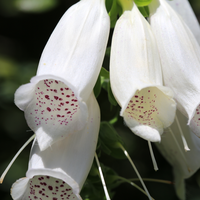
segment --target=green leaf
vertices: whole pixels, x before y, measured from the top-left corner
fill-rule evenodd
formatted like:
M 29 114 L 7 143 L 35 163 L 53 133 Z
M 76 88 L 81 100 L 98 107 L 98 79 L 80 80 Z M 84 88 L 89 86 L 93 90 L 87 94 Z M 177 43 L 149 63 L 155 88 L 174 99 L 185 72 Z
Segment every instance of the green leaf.
M 109 155 L 111 154 L 111 149 L 107 146 L 103 143 L 105 142 L 102 142 L 100 139 L 99 141 L 99 145 L 100 143 L 101 150 L 104 150 L 102 151 Z
M 116 101 L 111 89 L 110 84 L 110 80 L 107 85 L 108 97 L 110 103 L 115 106 L 117 105 L 117 101 Z
M 111 28 L 115 28 L 114 27 L 118 18 L 118 15 L 119 17 L 122 13 L 122 8 L 118 5 L 117 0 L 113 0 L 113 3 L 109 13 L 111 25 Z
M 138 7 L 141 13 L 144 17 L 148 17 L 149 15 L 149 11 L 148 6 L 144 6 L 146 7 Z
M 106 53 L 106 56 L 110 56 L 111 47 L 107 47 L 106 51 L 105 55 Z
M 149 7 L 148 6 L 144 6 L 144 8 L 148 16 L 147 17 L 149 16 L 150 12 L 149 11 Z
M 121 138 L 112 125 L 111 126 L 108 122 L 104 121 L 105 122 L 101 122 L 100 127 L 100 133 L 99 133 L 103 140 L 110 145 L 112 145 L 113 148 L 117 148 L 119 147 L 115 144 L 119 143 L 123 143 L 122 139 Z
M 106 69 L 102 67 L 100 72 L 100 76 L 105 77 L 103 78 L 109 79 L 109 73 Z
M 101 122 L 99 135 L 100 149 L 107 154 L 115 158 L 120 159 L 126 159 L 126 157 L 121 149 L 120 147 L 119 149 L 118 143 L 123 144 L 123 142 L 121 138 L 115 130 L 112 125 L 111 125 L 107 122 Z
M 98 97 L 101 91 L 101 80 L 100 75 L 99 75 L 96 83 L 93 90 L 96 98 Z
M 106 0 L 106 7 L 108 13 L 111 9 L 113 2 L 113 0 Z
M 135 4 L 139 7 L 148 6 L 150 4 L 152 0 L 134 0 Z

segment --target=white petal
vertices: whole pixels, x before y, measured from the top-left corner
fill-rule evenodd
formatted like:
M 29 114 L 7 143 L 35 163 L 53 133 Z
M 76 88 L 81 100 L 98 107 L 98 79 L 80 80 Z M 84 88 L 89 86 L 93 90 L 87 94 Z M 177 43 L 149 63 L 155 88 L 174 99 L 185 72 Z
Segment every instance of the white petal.
M 93 159 L 96 146 L 99 128 L 100 120 L 99 108 L 95 98 L 93 94 L 89 98 L 88 106 L 89 104 L 89 118 L 88 122 L 84 128 L 84 129 L 80 131 L 70 135 L 61 141 L 56 143 L 44 151 L 40 151 L 37 144 L 35 144 L 32 153 L 32 157 L 29 164 L 29 170 L 27 174 L 29 177 L 33 175 L 31 171 L 38 170 L 42 169 L 44 166 L 53 170 L 53 168 L 56 174 L 57 172 L 56 168 L 59 166 L 60 169 L 71 177 L 82 187 L 83 179 L 86 178 L 87 173 L 89 170 Z M 38 161 L 38 157 L 42 158 L 42 162 Z M 81 165 L 81 170 L 79 169 Z M 60 172 L 57 173 L 60 174 Z
M 35 132 L 41 150 L 45 149 L 54 143 L 72 133 L 82 129 L 88 119 L 88 111 L 86 103 L 92 91 L 100 70 L 102 64 L 108 38 L 110 20 L 106 10 L 104 0 L 82 0 L 70 8 L 64 15 L 54 30 L 42 54 L 39 65 L 36 77 L 31 80 L 31 84 L 21 86 L 15 93 L 15 102 L 18 107 L 25 111 L 25 115 L 27 122 L 31 129 Z M 70 89 L 62 92 L 61 87 Z M 60 82 L 56 87 L 55 82 Z M 48 81 L 52 82 L 51 87 Z M 70 99 L 66 95 L 71 95 Z M 73 94 L 76 97 L 72 98 Z
M 132 99 L 130 101 L 123 114 L 125 122 L 134 133 L 145 139 L 153 142 L 160 141 L 160 136 L 163 132 L 163 129 L 169 126 L 173 123 L 176 106 L 175 102 L 172 100 L 172 96 L 163 93 L 165 87 L 162 92 L 162 87 L 159 87 L 148 87 L 136 92 Z
M 160 141 L 160 134 L 162 134 L 164 128 L 168 126 L 173 122 L 175 114 L 176 104 L 172 98 L 172 93 L 170 89 L 162 86 L 162 75 L 160 61 L 155 40 L 149 25 L 137 9 L 135 5 L 131 11 L 126 11 L 117 22 L 114 32 L 112 41 L 111 52 L 110 73 L 111 85 L 113 93 L 118 102 L 122 106 L 121 114 L 124 118 L 126 123 L 133 132 L 145 139 L 153 141 Z
M 66 83 L 56 77 L 52 76 L 35 76 L 29 84 L 21 86 L 17 91 L 15 95 L 15 102 L 19 107 L 25 102 L 27 104 L 23 105 L 26 119 L 29 126 L 36 134 L 37 139 L 41 150 L 46 149 L 54 143 L 73 133 L 82 129 L 85 125 L 88 119 L 88 109 L 86 103 L 79 100 L 71 89 Z M 29 87 L 31 88 L 31 92 L 26 97 L 23 92 L 25 88 Z M 22 101 L 20 98 L 20 95 L 24 97 Z M 35 86 L 33 89 L 33 85 Z
M 42 54 L 38 68 L 37 75 L 44 75 L 51 74 L 60 77 L 64 79 L 76 88 L 78 94 L 85 102 L 92 91 L 101 68 L 106 48 L 110 26 L 110 20 L 105 7 L 105 0 L 82 0 L 70 8 L 63 16 L 57 25 L 47 43 Z
M 27 178 L 24 180 L 21 179 L 16 182 L 13 186 L 11 190 L 11 194 L 13 199 L 16 200 L 32 200 L 36 199 L 41 200 L 57 200 L 62 199 L 62 200 L 66 199 L 71 200 L 82 200 L 80 196 L 79 195 L 75 195 L 71 187 L 63 181 L 59 179 L 48 176 L 45 176 L 41 175 L 39 176 L 35 176 L 31 179 Z M 15 192 L 19 192 L 21 190 L 20 186 L 24 184 L 24 182 L 28 182 L 26 184 L 26 189 L 23 194 L 22 196 L 18 197 L 17 196 Z
M 13 184 L 13 185 L 11 189 L 11 194 L 13 199 L 16 200 L 20 199 L 22 193 L 24 193 L 26 191 L 28 182 L 29 182 L 29 179 L 27 178 L 22 178 L 18 180 Z
M 189 125 L 195 114 L 195 111 L 200 102 L 200 78 L 200 48 L 196 40 L 191 32 L 180 17 L 176 13 L 164 0 L 160 0 L 160 6 L 157 1 L 153 1 L 150 5 L 151 16 L 150 19 L 151 25 L 156 38 L 161 59 L 164 81 L 165 85 L 169 87 L 173 90 L 175 97 L 178 103 L 178 107 L 180 111 L 188 116 L 189 120 Z M 200 135 L 199 131 L 196 132 L 194 128 L 193 131 L 198 135 Z
M 173 167 L 174 174 L 176 183 L 176 187 L 178 196 L 182 199 L 184 199 L 185 192 L 183 186 L 184 188 L 184 184 L 183 179 L 189 178 L 191 176 L 200 168 L 200 156 L 199 158 L 200 150 L 200 139 L 194 134 L 189 130 L 189 128 L 186 123 L 187 123 L 187 118 L 184 116 L 179 112 L 177 112 L 177 116 L 181 125 L 182 125 L 182 130 L 185 138 L 190 149 L 190 151 L 185 152 L 180 133 L 177 125 L 175 121 L 171 127 L 170 127 L 178 143 L 179 147 L 177 145 L 172 135 L 168 130 L 162 135 L 161 139 L 161 143 L 156 143 L 156 145 L 162 154 L 166 159 Z
M 190 29 L 194 35 L 200 45 L 200 27 L 197 19 L 192 9 L 188 0 L 166 0 L 173 9 L 179 14 Z
M 14 101 L 17 106 L 22 110 L 24 111 L 29 103 L 33 97 L 35 89 L 35 84 L 33 83 L 28 83 L 30 84 L 26 84 L 19 87 L 15 93 L 15 99 Z
M 72 188 L 74 195 L 78 196 L 88 174 L 92 164 L 96 147 L 98 136 L 100 121 L 100 113 L 98 105 L 95 98 L 93 94 L 89 97 L 89 120 L 84 129 L 80 131 L 70 135 L 61 141 L 54 143 L 51 147 L 41 152 L 38 146 L 37 140 L 35 140 L 31 153 L 29 164 L 29 168 L 26 175 L 31 181 L 34 176 L 49 176 L 63 181 Z M 19 191 L 21 195 L 19 200 L 23 200 L 24 190 Z M 14 185 L 17 187 L 17 184 Z

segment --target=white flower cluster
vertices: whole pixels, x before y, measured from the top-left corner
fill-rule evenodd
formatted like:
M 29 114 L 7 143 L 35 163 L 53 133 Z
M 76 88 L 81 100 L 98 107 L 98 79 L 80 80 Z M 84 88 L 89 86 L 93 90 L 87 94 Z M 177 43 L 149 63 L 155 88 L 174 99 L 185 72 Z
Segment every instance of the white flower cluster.
M 104 59 L 110 28 L 110 19 L 106 10 L 104 0 L 82 0 L 69 8 L 56 26 L 45 47 L 40 60 L 36 76 L 31 79 L 30 83 L 21 86 L 15 93 L 15 104 L 24 111 L 26 120 L 29 126 L 36 134 L 31 151 L 28 170 L 26 174 L 26 178 L 18 180 L 12 187 L 11 193 L 13 200 L 59 200 L 72 199 L 81 200 L 80 192 L 91 167 L 95 152 L 100 124 L 100 112 L 98 104 L 93 93 L 93 89 L 98 77 Z M 129 128 L 137 135 L 150 142 L 156 142 L 159 149 L 173 167 L 174 171 L 176 192 L 180 199 L 185 200 L 185 192 L 184 179 L 195 173 L 200 166 L 200 111 L 200 66 L 200 30 L 199 25 L 187 0 L 153 0 L 149 5 L 150 15 L 148 19 L 144 18 L 134 3 L 131 8 L 123 7 L 125 9 L 115 26 L 112 40 L 110 60 L 110 82 L 114 96 L 121 107 L 120 114 Z M 179 121 L 183 125 L 181 129 Z M 168 132 L 163 131 L 167 128 Z

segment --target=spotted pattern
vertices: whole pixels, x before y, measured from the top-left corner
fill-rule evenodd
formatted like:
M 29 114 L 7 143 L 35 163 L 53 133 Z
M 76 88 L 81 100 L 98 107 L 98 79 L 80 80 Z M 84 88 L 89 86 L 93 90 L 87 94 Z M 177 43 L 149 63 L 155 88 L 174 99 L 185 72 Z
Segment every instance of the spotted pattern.
M 133 119 L 137 121 L 140 124 L 147 125 L 153 127 L 157 127 L 157 124 L 156 119 L 159 114 L 159 110 L 157 107 L 157 100 L 158 94 L 151 88 L 146 88 L 141 91 L 137 91 L 130 101 L 125 111 L 129 119 Z
M 77 200 L 77 198 L 74 194 L 70 186 L 63 181 L 59 179 L 54 178 L 49 176 L 36 176 L 29 180 L 28 186 L 26 192 L 24 196 L 24 200 Z
M 52 125 L 50 126 L 58 125 L 67 126 L 78 114 L 80 108 L 78 102 L 77 98 L 75 97 L 74 92 L 63 83 L 63 82 L 51 79 L 47 79 L 39 82 L 36 86 L 35 91 L 35 95 L 31 106 L 29 106 L 28 111 L 29 119 L 31 119 L 31 124 L 35 124 L 35 127 L 45 125 L 43 124 Z
M 198 107 L 196 109 L 194 116 L 192 120 L 192 123 L 195 125 L 193 126 L 198 126 L 196 128 L 198 133 L 200 126 L 200 105 L 198 105 Z

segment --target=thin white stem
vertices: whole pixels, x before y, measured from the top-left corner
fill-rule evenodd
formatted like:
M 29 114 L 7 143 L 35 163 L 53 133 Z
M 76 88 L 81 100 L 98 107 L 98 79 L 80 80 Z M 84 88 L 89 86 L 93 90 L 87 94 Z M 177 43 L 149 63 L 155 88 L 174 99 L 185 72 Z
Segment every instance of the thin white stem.
M 186 152 L 189 151 L 190 151 L 190 150 L 187 143 L 182 130 L 178 119 L 176 115 L 175 119 L 178 126 L 179 132 L 180 132 L 184 147 L 184 148 Z
M 158 169 L 157 163 L 153 152 L 152 146 L 150 141 L 148 141 L 148 144 L 149 148 L 152 161 L 153 162 L 154 170 L 157 171 Z
M 1 185 L 7 173 L 14 162 L 19 155 L 30 142 L 35 138 L 35 133 L 34 135 L 29 138 L 29 139 L 20 149 L 11 161 L 1 176 L 0 181 L 0 183 Z
M 98 169 L 100 174 L 100 176 L 102 183 L 105 195 L 107 200 L 111 200 L 107 189 L 106 184 L 104 179 L 102 170 L 97 156 L 95 152 L 95 157 L 97 165 L 98 165 Z
M 152 198 L 149 193 L 140 175 L 136 167 L 133 162 L 128 153 L 125 149 L 120 143 L 119 145 L 123 151 L 127 158 L 131 164 L 137 175 L 146 193 L 149 199 L 150 200 L 152 200 Z
M 186 165 L 187 165 L 186 157 L 185 156 L 176 138 L 173 132 L 170 127 L 168 128 L 175 142 L 182 157 Z

